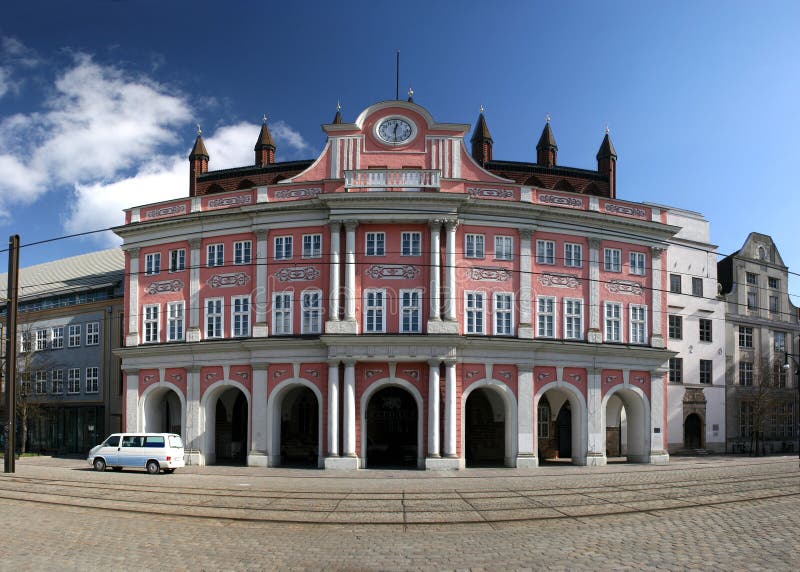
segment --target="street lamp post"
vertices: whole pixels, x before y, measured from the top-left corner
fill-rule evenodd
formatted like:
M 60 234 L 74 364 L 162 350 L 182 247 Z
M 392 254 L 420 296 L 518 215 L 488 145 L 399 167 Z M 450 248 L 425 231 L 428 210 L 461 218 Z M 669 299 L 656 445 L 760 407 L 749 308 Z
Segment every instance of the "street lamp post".
M 795 428 L 797 433 L 798 445 L 798 458 L 800 458 L 800 362 L 797 355 L 786 353 L 783 368 L 785 370 L 790 370 L 789 357 L 793 360 L 795 366 L 794 370 L 795 378 L 795 387 L 797 388 L 798 400 L 797 408 L 794 408 L 794 418 L 796 419 Z

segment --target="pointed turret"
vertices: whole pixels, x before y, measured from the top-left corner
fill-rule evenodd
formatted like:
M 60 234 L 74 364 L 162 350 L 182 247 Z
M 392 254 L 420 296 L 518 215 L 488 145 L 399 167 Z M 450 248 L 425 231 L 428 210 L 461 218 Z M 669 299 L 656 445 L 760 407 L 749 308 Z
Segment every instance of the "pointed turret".
M 472 157 L 483 166 L 488 162 L 492 160 L 492 150 L 493 140 L 490 133 L 485 119 L 483 106 L 481 106 L 479 116 L 472 136 L 470 140 L 471 144 Z
M 334 124 L 342 124 L 341 105 L 337 100 L 336 113 L 332 122 Z
M 197 137 L 192 150 L 189 155 L 190 171 L 190 196 L 195 196 L 196 192 L 196 178 L 198 174 L 202 174 L 208 172 L 208 163 L 210 158 L 203 141 L 202 132 L 198 123 L 197 130 Z
M 408 97 L 407 101 L 413 103 L 414 101 L 413 99 L 414 91 L 410 86 L 408 92 Z
M 263 122 L 258 139 L 254 147 L 255 155 L 255 165 L 259 167 L 274 163 L 275 161 L 275 145 L 268 128 L 267 123 L 267 116 L 263 115 Z
M 616 165 L 617 155 L 610 138 L 608 126 L 606 128 L 605 136 L 602 142 L 599 150 L 596 156 L 598 164 L 598 172 L 608 176 L 610 197 L 615 198 L 616 194 L 615 185 Z
M 537 163 L 547 167 L 554 167 L 556 164 L 557 152 L 558 148 L 553 135 L 550 125 L 550 117 L 548 113 L 546 119 L 546 123 L 536 147 L 537 151 Z

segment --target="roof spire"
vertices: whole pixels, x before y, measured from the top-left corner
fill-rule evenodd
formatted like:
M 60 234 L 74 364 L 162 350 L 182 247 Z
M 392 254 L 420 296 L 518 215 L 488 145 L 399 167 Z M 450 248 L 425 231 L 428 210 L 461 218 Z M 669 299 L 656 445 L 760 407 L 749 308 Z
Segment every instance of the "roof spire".
M 470 140 L 472 147 L 472 157 L 479 163 L 483 165 L 492 160 L 492 150 L 493 140 L 489 131 L 485 118 L 483 105 L 481 105 L 478 119 L 472 136 Z
M 413 104 L 413 99 L 414 91 L 410 84 L 409 86 L 408 93 L 408 102 L 412 102 Z
M 341 124 L 342 122 L 341 110 L 342 108 L 340 101 L 337 98 L 336 113 L 332 122 L 334 124 Z
M 267 114 L 263 114 L 263 121 L 257 142 L 254 147 L 255 155 L 255 166 L 262 166 L 274 163 L 276 147 L 269 131 L 267 123 Z
M 546 115 L 546 123 L 549 124 L 551 119 L 549 112 Z
M 546 114 L 546 123 L 536 147 L 537 153 L 537 163 L 548 167 L 552 167 L 556 165 L 557 152 L 558 148 L 553 135 L 550 125 L 550 114 Z

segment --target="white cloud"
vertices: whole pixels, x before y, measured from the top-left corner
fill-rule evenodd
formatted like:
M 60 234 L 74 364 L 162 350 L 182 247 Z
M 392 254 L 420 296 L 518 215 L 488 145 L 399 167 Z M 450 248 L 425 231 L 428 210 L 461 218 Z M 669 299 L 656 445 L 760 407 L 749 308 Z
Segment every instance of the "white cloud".
M 274 124 L 270 124 L 269 128 L 275 142 L 276 146 L 280 150 L 281 145 L 286 145 L 292 150 L 298 152 L 307 152 L 311 151 L 311 147 L 305 140 L 300 133 L 283 121 L 276 121 Z
M 11 90 L 11 85 L 10 74 L 8 70 L 4 67 L 0 67 L 0 98 L 2 98 L 7 92 Z
M 209 162 L 209 170 L 217 170 L 254 164 L 254 146 L 261 128 L 245 122 L 241 122 L 236 124 L 217 128 L 212 138 L 203 138 L 210 157 Z

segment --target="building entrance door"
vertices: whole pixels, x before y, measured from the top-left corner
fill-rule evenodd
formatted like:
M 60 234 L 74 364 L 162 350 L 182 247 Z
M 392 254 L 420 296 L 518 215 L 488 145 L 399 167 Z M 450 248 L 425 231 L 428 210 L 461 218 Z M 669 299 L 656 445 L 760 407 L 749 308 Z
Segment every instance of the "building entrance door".
M 417 405 L 412 395 L 404 389 L 394 386 L 390 386 L 376 392 L 369 400 L 366 416 L 367 428 L 367 439 L 366 464 L 367 468 L 384 467 L 394 467 L 417 468 L 418 449 L 417 447 L 418 437 L 417 433 L 418 417 Z
M 702 422 L 698 414 L 693 413 L 688 415 L 684 423 L 684 446 L 688 449 L 697 449 L 702 448 Z
M 301 386 L 290 390 L 283 399 L 281 406 L 281 430 L 280 437 L 281 465 L 294 466 L 317 467 L 318 454 L 319 416 L 317 400 L 312 390 L 305 386 Z
M 493 406 L 489 389 L 477 389 L 471 393 L 467 399 L 465 415 L 465 458 L 467 466 L 504 466 L 505 446 L 505 420 L 503 402 L 498 395 Z
M 571 409 L 568 401 L 562 407 L 557 417 L 556 424 L 557 428 L 558 448 L 559 458 L 572 458 L 572 430 Z

